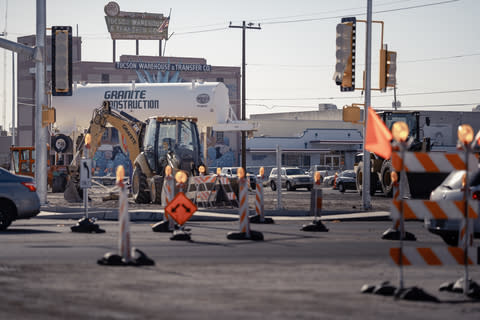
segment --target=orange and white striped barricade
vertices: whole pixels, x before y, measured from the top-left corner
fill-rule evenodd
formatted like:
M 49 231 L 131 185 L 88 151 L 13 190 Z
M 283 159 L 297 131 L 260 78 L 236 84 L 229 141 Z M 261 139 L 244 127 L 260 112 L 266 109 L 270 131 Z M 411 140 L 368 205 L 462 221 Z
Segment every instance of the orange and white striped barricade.
M 467 227 L 469 219 L 478 218 L 478 202 L 470 200 L 469 188 L 465 188 L 464 200 L 458 201 L 449 200 L 433 201 L 418 199 L 404 199 L 403 183 L 401 185 L 400 196 L 392 201 L 391 212 L 392 220 L 400 220 L 400 233 L 404 233 L 404 220 L 439 219 L 460 219 L 466 221 Z M 401 151 L 392 153 L 392 164 L 395 170 L 402 173 L 409 172 L 436 173 L 441 172 L 449 172 L 453 170 L 466 170 L 466 181 L 468 181 L 468 173 L 478 168 L 478 159 L 467 149 L 465 153 L 439 153 L 409 152 Z M 400 237 L 400 247 L 390 249 L 391 258 L 399 266 L 400 274 L 400 286 L 399 291 L 405 291 L 403 287 L 403 267 L 413 265 L 431 265 L 460 264 L 465 266 L 465 279 L 468 279 L 468 265 L 478 263 L 477 254 L 467 243 L 461 248 L 403 248 L 403 237 Z M 464 293 L 468 294 L 468 281 L 465 281 Z M 466 232 L 465 239 L 469 239 L 471 235 Z M 405 144 L 400 146 L 405 149 Z
M 227 177 L 219 175 L 216 175 L 215 183 L 211 194 L 209 199 L 212 203 L 225 202 L 225 198 L 227 201 L 231 206 L 238 205 L 237 197 L 231 185 L 230 179 Z M 218 199 L 218 197 L 224 197 L 224 199 Z
M 172 201 L 175 195 L 175 182 L 173 176 L 169 170 L 169 174 L 164 177 L 162 191 L 162 199 L 161 201 L 164 208 Z M 152 230 L 155 232 L 172 232 L 174 229 L 174 221 L 168 215 L 164 210 L 163 220 L 157 223 L 152 226 Z
M 239 173 L 238 185 L 239 183 L 239 218 L 240 232 L 231 232 L 227 234 L 227 239 L 234 240 L 263 240 L 263 235 L 262 233 L 250 230 L 249 220 L 248 193 L 248 182 L 244 175 L 242 178 Z
M 196 205 L 213 206 L 212 200 L 215 197 L 212 197 L 212 193 L 216 193 L 213 187 L 216 179 L 216 175 L 210 175 L 190 176 L 189 181 L 187 193 L 189 194 L 189 198 L 193 199 L 193 201 Z M 193 192 L 193 196 L 191 195 Z
M 323 192 L 321 188 L 321 179 L 320 172 L 315 172 L 314 178 L 314 182 L 311 194 L 310 211 L 311 215 L 314 215 L 314 219 L 312 223 L 308 224 L 302 226 L 301 230 L 311 232 L 327 232 L 330 230 L 318 219 L 321 215 L 322 206 L 323 198 Z
M 265 218 L 264 201 L 264 188 L 263 184 L 266 178 L 264 175 L 260 175 L 257 177 L 256 186 L 255 208 L 255 212 L 256 214 L 254 216 L 250 217 L 250 222 L 253 223 L 257 223 L 270 224 L 275 223 L 273 219 L 269 217 Z
M 464 265 L 466 260 L 466 264 L 473 265 L 478 264 L 478 252 L 474 250 L 469 250 L 467 257 L 463 248 L 449 246 L 449 247 L 428 248 L 412 247 L 407 247 L 400 251 L 400 248 L 390 248 L 390 256 L 394 263 L 398 265 L 401 263 L 405 266 L 433 266 L 456 265 Z

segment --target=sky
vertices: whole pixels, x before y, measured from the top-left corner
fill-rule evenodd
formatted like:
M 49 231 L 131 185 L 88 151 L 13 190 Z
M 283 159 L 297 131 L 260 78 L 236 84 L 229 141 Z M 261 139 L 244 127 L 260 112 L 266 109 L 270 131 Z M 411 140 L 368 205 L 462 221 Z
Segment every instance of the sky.
M 228 28 L 229 24 L 241 25 L 243 21 L 260 24 L 261 30 L 246 30 L 246 114 L 269 113 L 318 110 L 318 105 L 324 103 L 336 104 L 339 108 L 354 103 L 364 103 L 364 97 L 361 90 L 347 93 L 342 92 L 332 79 L 335 67 L 336 27 L 342 17 L 355 17 L 366 20 L 367 0 L 299 0 L 295 1 L 277 0 L 161 0 L 117 0 L 121 11 L 171 14 L 169 34 L 173 33 L 165 48 L 165 56 L 196 57 L 205 58 L 208 64 L 216 66 L 242 66 L 242 29 Z M 383 44 L 387 44 L 389 49 L 397 52 L 397 84 L 396 95 L 402 110 L 470 111 L 480 103 L 480 85 L 477 80 L 480 74 L 480 43 L 476 23 L 480 9 L 480 0 L 373 0 L 373 20 L 384 22 Z M 47 27 L 69 25 L 82 37 L 82 61 L 112 61 L 112 42 L 106 27 L 104 9 L 109 0 L 47 0 Z M 0 0 L 0 33 L 7 32 L 6 38 L 15 41 L 20 36 L 36 34 L 36 0 Z M 12 54 L 0 47 L 0 125 L 11 126 L 12 94 Z M 365 67 L 366 24 L 359 22 L 357 26 L 356 87 L 362 87 L 362 74 Z M 379 50 L 381 46 L 381 25 L 375 22 L 372 29 L 372 88 L 378 88 Z M 376 109 L 391 110 L 394 97 L 393 88 L 384 93 L 372 90 L 371 104 Z M 140 55 L 158 55 L 158 41 L 140 41 Z M 135 54 L 135 41 L 117 41 L 117 54 Z

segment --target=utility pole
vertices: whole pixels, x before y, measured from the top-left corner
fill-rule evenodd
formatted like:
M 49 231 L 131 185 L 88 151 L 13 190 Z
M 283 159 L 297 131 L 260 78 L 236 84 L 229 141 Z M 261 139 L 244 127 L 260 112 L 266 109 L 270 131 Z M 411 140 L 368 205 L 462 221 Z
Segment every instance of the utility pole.
M 16 136 L 15 123 L 15 53 L 16 52 L 12 51 L 12 145 L 15 146 L 16 144 L 16 139 L 15 134 Z
M 246 48 L 246 29 L 253 29 L 260 30 L 261 28 L 259 23 L 256 27 L 251 21 L 248 26 L 244 20 L 241 26 L 235 26 L 230 22 L 229 28 L 242 28 L 242 95 L 241 102 L 242 106 L 241 115 L 241 120 L 244 121 L 246 117 L 246 60 L 245 56 Z M 246 132 L 242 130 L 242 158 L 241 165 L 246 173 Z
M 37 191 L 42 205 L 46 204 L 47 200 L 47 128 L 42 128 L 42 106 L 47 105 L 47 100 L 45 86 L 45 65 L 46 61 L 45 57 L 46 21 L 46 0 L 36 0 L 36 48 L 40 56 L 36 63 L 35 86 L 36 97 L 35 108 L 35 140 L 36 160 L 35 176 Z
M 368 108 L 371 104 L 371 48 L 372 26 L 372 0 L 367 0 L 367 15 L 366 38 L 366 51 L 365 74 L 365 96 L 364 126 L 363 128 L 364 132 L 363 155 L 363 165 L 362 188 L 362 205 L 364 210 L 371 209 L 370 184 L 370 173 L 371 169 L 370 160 L 370 152 L 365 149 L 365 141 L 368 118 Z

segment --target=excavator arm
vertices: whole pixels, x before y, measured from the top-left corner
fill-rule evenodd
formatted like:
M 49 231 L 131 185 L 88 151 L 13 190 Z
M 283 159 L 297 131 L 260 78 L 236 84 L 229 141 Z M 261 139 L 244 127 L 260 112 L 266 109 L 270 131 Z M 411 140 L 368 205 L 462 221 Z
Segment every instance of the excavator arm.
M 128 150 L 131 162 L 133 163 L 141 150 L 140 143 L 145 123 L 123 112 L 118 112 L 111 109 L 108 101 L 104 101 L 102 107 L 95 109 L 87 133 L 91 135 L 91 140 L 89 152 L 90 157 L 93 156 L 101 144 L 101 139 L 106 129 L 108 124 L 117 129 L 121 136 L 122 137 L 120 143 L 124 144 L 122 148 Z M 84 147 L 84 138 L 78 147 L 78 151 L 72 161 L 72 165 L 77 165 L 82 155 Z
M 100 144 L 101 138 L 106 129 L 107 125 L 108 124 L 117 129 L 121 136 L 122 137 L 120 143 L 124 144 L 124 147 L 129 153 L 130 160 L 133 164 L 136 158 L 140 154 L 141 150 L 140 142 L 145 124 L 137 119 L 125 113 L 111 110 L 108 102 L 105 100 L 101 108 L 95 110 L 90 125 L 89 132 L 91 136 L 91 154 L 94 155 Z

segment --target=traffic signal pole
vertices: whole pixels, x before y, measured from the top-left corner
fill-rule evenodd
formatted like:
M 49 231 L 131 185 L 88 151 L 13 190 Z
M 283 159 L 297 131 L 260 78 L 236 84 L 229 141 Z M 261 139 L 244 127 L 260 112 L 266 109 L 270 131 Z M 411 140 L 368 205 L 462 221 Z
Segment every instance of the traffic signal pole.
M 366 37 L 366 47 L 365 78 L 365 101 L 363 135 L 364 139 L 363 148 L 363 164 L 362 187 L 362 206 L 364 210 L 371 209 L 370 184 L 370 170 L 371 166 L 370 161 L 370 155 L 369 151 L 365 149 L 366 130 L 368 121 L 368 114 L 367 109 L 371 104 L 371 61 L 372 15 L 372 0 L 367 0 L 367 14 Z
M 35 161 L 35 178 L 37 193 L 40 199 L 40 202 L 43 206 L 47 201 L 47 143 L 47 128 L 42 127 L 42 106 L 47 104 L 47 100 L 45 86 L 45 49 L 46 27 L 46 0 L 36 0 L 36 48 L 40 54 L 41 58 L 36 61 L 35 88 L 36 95 L 35 100 L 35 148 L 36 152 Z

